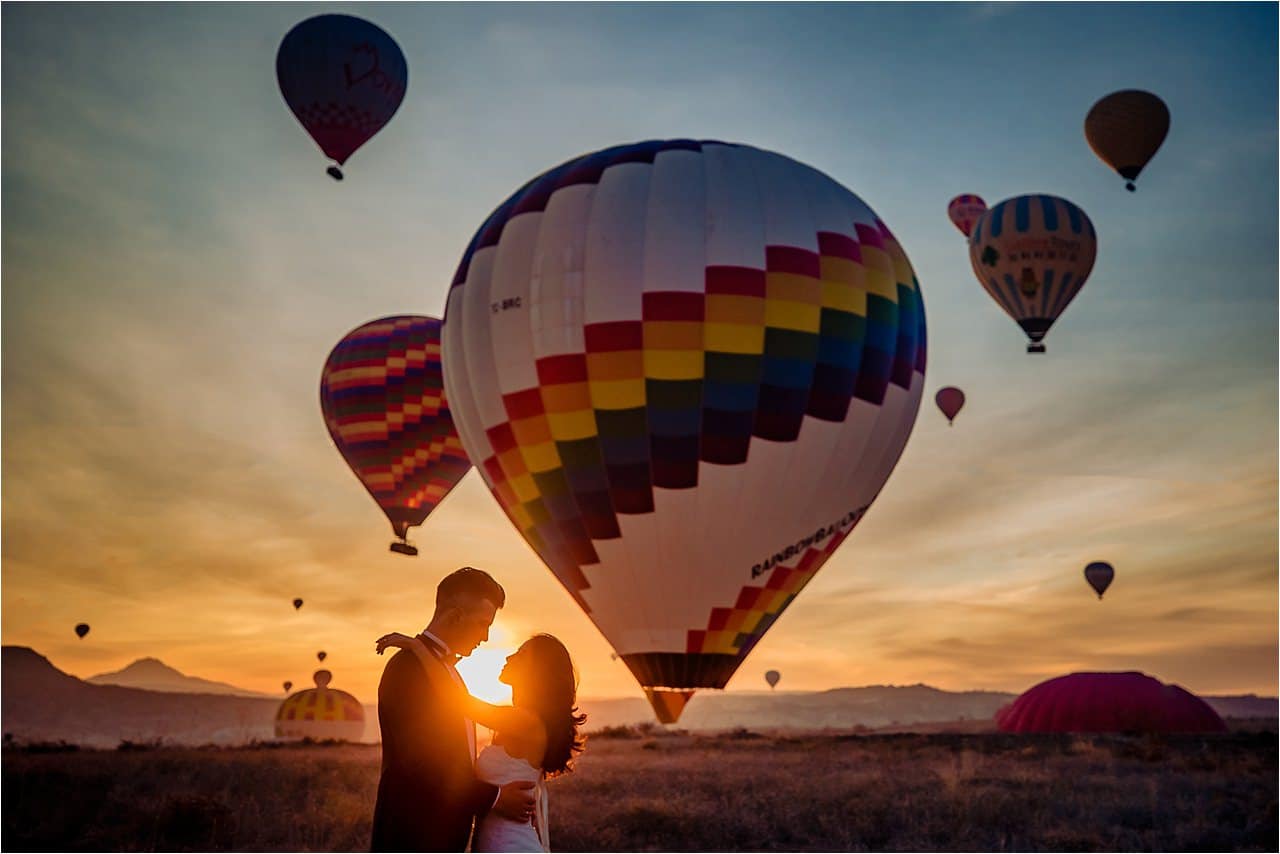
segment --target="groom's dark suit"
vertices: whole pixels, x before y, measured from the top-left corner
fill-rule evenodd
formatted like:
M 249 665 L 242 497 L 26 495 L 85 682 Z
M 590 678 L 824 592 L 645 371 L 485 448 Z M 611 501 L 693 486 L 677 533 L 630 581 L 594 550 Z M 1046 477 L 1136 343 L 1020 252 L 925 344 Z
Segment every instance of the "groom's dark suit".
M 498 788 L 477 779 L 467 735 L 468 727 L 452 681 L 454 677 L 439 657 L 444 651 L 423 634 L 419 638 L 439 661 L 435 666 L 420 661 L 412 650 L 401 650 L 387 663 L 379 686 L 378 709 L 382 740 L 382 768 L 373 823 L 372 851 L 463 851 L 468 843 L 474 819 L 482 818 L 497 798 Z

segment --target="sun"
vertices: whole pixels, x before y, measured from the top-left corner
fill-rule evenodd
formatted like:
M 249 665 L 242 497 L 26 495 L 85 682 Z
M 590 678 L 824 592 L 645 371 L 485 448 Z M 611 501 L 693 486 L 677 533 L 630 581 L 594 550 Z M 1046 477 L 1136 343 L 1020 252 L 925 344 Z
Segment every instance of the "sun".
M 456 668 L 473 696 L 494 704 L 511 704 L 511 688 L 499 682 L 498 678 L 509 655 L 515 650 L 501 643 L 500 637 L 478 647 L 471 655 L 459 661 Z

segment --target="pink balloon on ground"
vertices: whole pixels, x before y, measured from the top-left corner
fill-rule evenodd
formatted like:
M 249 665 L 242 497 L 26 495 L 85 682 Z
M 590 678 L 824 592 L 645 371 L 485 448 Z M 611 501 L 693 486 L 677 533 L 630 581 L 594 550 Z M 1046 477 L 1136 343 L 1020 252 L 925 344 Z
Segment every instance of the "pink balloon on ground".
M 1083 672 L 1054 678 L 1034 686 L 998 712 L 996 718 L 997 727 L 1004 732 L 1069 732 L 1092 733 L 1134 732 L 1185 733 L 1223 732 L 1227 727 L 1217 713 L 1203 700 L 1177 685 L 1168 685 L 1140 672 L 1098 673 Z

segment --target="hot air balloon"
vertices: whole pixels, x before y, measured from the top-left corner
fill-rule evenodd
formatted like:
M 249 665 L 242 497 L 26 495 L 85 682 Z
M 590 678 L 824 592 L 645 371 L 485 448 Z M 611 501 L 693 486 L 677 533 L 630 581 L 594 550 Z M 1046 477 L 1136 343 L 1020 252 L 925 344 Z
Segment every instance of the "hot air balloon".
M 75 626 L 74 631 L 77 636 L 82 639 L 89 633 L 91 627 L 87 624 L 81 623 Z
M 616 653 L 612 653 L 611 652 L 610 657 L 612 661 L 617 661 L 619 657 Z
M 1084 568 L 1084 575 L 1087 582 L 1097 594 L 1100 600 L 1112 582 L 1115 573 L 1113 567 L 1107 562 L 1091 562 Z
M 1000 202 L 980 218 L 969 239 L 970 259 L 975 274 L 984 288 L 1002 309 L 1016 321 L 1030 339 L 1027 351 L 1034 354 L 1046 352 L 1042 341 L 1054 322 L 1083 286 L 1094 264 L 1098 242 L 1092 223 L 1082 210 L 1067 200 L 1048 195 L 1023 195 Z
M 728 143 L 670 139 L 614 147 L 569 161 L 524 185 L 483 223 L 465 253 L 451 287 L 442 337 L 446 387 L 466 450 L 511 521 L 628 665 L 662 721 L 673 722 L 697 688 L 723 688 L 750 651 L 857 524 L 893 470 L 919 410 L 925 365 L 925 321 L 918 283 L 905 254 L 887 227 L 862 200 L 824 174 L 779 154 Z
M 339 14 L 323 14 L 300 22 L 287 33 L 280 45 L 276 62 L 277 78 L 282 95 L 297 119 L 329 158 L 337 162 L 326 170 L 336 181 L 344 178 L 340 166 L 391 119 L 404 97 L 408 80 L 407 63 L 398 45 L 384 30 L 360 18 Z
M 955 417 L 962 408 L 965 402 L 965 395 L 960 389 L 948 386 L 941 389 L 935 394 L 935 401 L 938 407 L 947 418 L 950 425 Z
M 319 651 L 317 654 L 317 659 L 322 662 L 326 659 L 327 655 L 326 651 Z
M 293 682 L 289 681 L 283 681 L 283 690 L 287 693 L 291 690 Z
M 331 672 L 321 669 L 314 674 L 316 688 L 301 691 L 284 700 L 278 710 L 275 720 L 275 735 L 280 738 L 310 738 L 316 740 L 335 739 L 353 741 L 359 740 L 364 734 L 364 711 L 359 701 L 349 693 L 328 687 L 331 680 Z
M 780 680 L 780 673 L 775 670 L 770 670 L 765 673 L 764 677 L 771 689 L 774 689 Z
M 296 610 L 300 609 L 303 604 L 303 600 L 300 598 L 295 598 L 293 601 L 293 605 Z
M 987 209 L 985 201 L 979 196 L 971 194 L 963 194 L 955 197 L 948 204 L 948 216 L 955 226 L 964 234 L 966 238 L 970 236 L 972 228 L 978 219 Z
M 321 407 L 330 435 L 342 456 L 388 518 L 398 541 L 391 544 L 390 550 L 411 556 L 418 550 L 405 539 L 409 526 L 420 525 L 472 466 L 459 440 L 444 392 L 440 354 L 440 321 L 430 317 L 392 316 L 369 322 L 348 333 L 329 355 L 322 374 L 320 386 Z
M 1084 130 L 1088 144 L 1099 158 L 1126 180 L 1126 189 L 1133 193 L 1138 175 L 1159 149 L 1170 128 L 1170 114 L 1166 105 L 1157 95 L 1141 90 L 1122 90 L 1106 96 L 1093 105 L 1085 119 Z
M 1221 732 L 1227 730 L 1224 722 L 1207 703 L 1179 686 L 1164 684 L 1152 677 L 1138 672 L 1076 673 L 1051 679 L 1034 686 L 998 712 L 996 718 L 997 727 L 1003 732 L 1151 732 L 1172 733 Z

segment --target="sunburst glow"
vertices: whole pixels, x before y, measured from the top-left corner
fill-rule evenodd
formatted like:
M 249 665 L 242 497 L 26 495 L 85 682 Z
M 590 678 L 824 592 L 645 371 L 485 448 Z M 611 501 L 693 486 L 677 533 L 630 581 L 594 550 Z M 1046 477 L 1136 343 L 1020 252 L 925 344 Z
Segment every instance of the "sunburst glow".
M 459 661 L 456 667 L 472 695 L 488 702 L 498 704 L 509 704 L 511 700 L 511 687 L 499 682 L 498 678 L 509 656 L 515 649 L 510 631 L 497 621 L 490 629 L 490 640 L 476 648 L 471 655 Z

